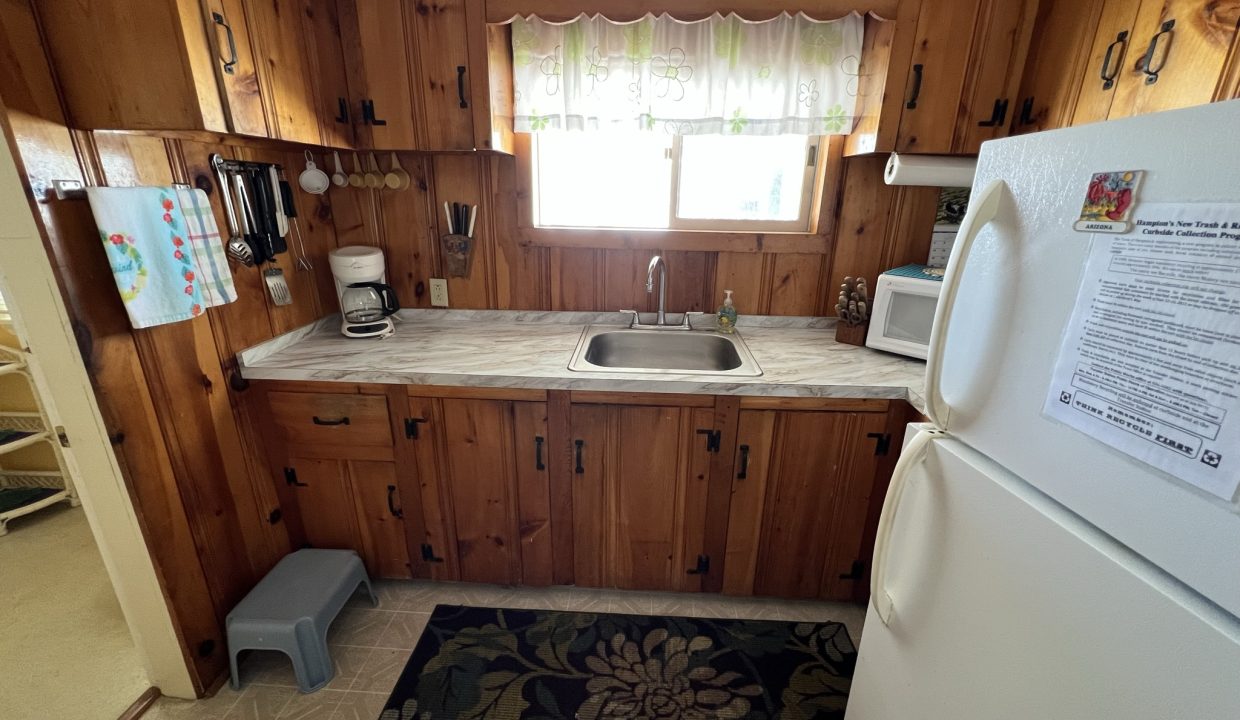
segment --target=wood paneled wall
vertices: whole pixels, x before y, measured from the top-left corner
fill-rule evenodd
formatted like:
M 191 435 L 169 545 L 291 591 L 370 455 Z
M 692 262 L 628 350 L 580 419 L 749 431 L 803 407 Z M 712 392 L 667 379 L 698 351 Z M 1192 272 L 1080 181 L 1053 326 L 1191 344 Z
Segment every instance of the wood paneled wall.
M 644 271 L 652 251 L 531 247 L 517 243 L 517 163 L 513 157 L 489 154 L 399 154 L 414 181 L 406 192 L 333 188 L 324 196 L 310 196 L 295 188 L 306 147 L 201 134 L 157 136 L 70 130 L 28 0 L 0 0 L 0 117 L 26 177 L 32 208 L 40 221 L 120 465 L 126 475 L 197 688 L 204 692 L 228 670 L 222 623 L 227 612 L 292 545 L 280 513 L 279 489 L 268 467 L 244 381 L 236 376 L 236 352 L 337 310 L 327 253 L 336 246 L 370 244 L 385 249 L 389 277 L 405 307 L 429 307 L 428 279 L 442 276 L 437 238 L 443 229 L 442 201 L 479 203 L 477 254 L 469 277 L 449 279 L 450 302 L 456 308 L 588 310 L 652 309 L 654 299 L 644 291 Z M 227 226 L 207 157 L 216 152 L 233 158 L 282 163 L 297 192 L 298 222 L 314 270 L 298 270 L 290 253 L 279 258 L 295 301 L 282 308 L 269 303 L 258 268 L 233 268 L 240 299 L 190 321 L 141 330 L 131 329 L 85 200 L 56 200 L 49 189 L 56 179 L 115 186 L 187 183 L 208 191 L 221 230 Z M 711 311 L 727 288 L 734 290 L 741 313 L 808 315 L 825 313 L 832 291 L 846 274 L 873 277 L 882 269 L 925 257 L 937 193 L 919 189 L 893 189 L 882 184 L 883 157 L 843 159 L 843 181 L 825 202 L 838 202 L 838 221 L 830 254 L 667 251 L 670 311 Z M 321 167 L 328 163 L 320 148 L 312 148 Z

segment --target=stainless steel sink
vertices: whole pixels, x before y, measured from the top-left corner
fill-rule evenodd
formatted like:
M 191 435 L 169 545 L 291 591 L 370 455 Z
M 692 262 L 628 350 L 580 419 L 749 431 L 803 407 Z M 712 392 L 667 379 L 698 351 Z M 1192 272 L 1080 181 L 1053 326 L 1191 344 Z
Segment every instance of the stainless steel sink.
M 738 334 L 727 335 L 711 331 L 695 330 L 619 328 L 612 326 L 589 326 L 583 333 L 569 366 L 571 371 L 683 374 L 709 374 L 754 377 L 763 373 Z

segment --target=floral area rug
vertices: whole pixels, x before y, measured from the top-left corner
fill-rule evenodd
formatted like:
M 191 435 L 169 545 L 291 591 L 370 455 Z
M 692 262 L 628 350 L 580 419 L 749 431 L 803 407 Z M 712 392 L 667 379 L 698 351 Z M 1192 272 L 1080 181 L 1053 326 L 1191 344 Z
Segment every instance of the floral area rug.
M 856 649 L 843 624 L 732 620 L 484 608 L 440 605 L 436 608 L 381 715 L 381 720 L 423 720 L 485 718 L 536 720 L 589 720 L 631 718 L 694 720 L 733 718 L 796 720 L 843 718 L 856 658 Z

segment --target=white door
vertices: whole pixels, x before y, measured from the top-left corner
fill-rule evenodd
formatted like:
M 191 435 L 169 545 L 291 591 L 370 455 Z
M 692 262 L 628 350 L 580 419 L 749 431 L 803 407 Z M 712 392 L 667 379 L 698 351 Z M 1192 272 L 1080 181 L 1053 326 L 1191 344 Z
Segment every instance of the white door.
M 981 229 L 964 265 L 941 357 L 942 398 L 949 408 L 945 429 L 1240 618 L 1240 512 L 1236 503 L 1218 499 L 1113 450 L 1079 432 L 1044 418 L 1041 413 L 1064 329 L 1072 311 L 1091 237 L 1072 230 L 1091 173 L 1128 169 L 1147 171 L 1137 202 L 1240 202 L 1240 142 L 1218 142 L 1240 128 L 1240 102 L 1231 102 L 990 142 L 982 146 L 972 203 L 992 180 L 1001 179 L 1008 189 L 999 196 L 994 220 Z
M 943 436 L 929 445 L 923 463 L 914 466 L 894 520 L 883 584 L 893 603 L 888 625 L 871 606 L 866 619 L 858 664 L 847 708 L 847 720 L 1169 720 L 1234 720 L 1240 710 L 1240 623 L 961 442 Z

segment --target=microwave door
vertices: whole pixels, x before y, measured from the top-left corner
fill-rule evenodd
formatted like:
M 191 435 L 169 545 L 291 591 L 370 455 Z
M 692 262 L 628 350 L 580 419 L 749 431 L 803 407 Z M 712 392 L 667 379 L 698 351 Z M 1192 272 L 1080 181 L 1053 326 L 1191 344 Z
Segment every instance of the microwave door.
M 925 359 L 941 284 L 934 280 L 902 278 L 884 275 L 879 278 L 866 345 L 872 348 Z
M 937 304 L 937 297 L 900 292 L 893 292 L 887 310 L 883 328 L 885 336 L 894 340 L 915 343 L 924 347 L 928 346 L 930 333 Z

